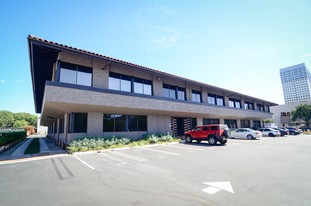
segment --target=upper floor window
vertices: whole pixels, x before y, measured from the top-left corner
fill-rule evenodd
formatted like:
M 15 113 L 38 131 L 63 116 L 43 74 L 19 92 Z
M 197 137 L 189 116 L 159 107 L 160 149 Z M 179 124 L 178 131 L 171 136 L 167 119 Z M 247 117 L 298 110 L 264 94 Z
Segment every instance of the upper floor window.
M 229 98 L 229 107 L 237 108 L 241 108 L 241 105 L 240 100 L 235 99 L 233 98 Z
M 222 96 L 217 95 L 213 94 L 208 94 L 208 104 L 218 105 L 220 106 L 224 106 L 224 97 Z
M 215 102 L 216 95 L 208 94 L 208 104 L 211 104 L 216 105 L 216 100 Z
M 146 94 L 147 95 L 152 95 L 152 81 L 139 78 L 136 78 L 135 76 L 134 81 L 134 93 Z
M 254 110 L 254 104 L 250 102 L 245 102 L 244 107 L 245 109 L 250 110 Z
M 163 96 L 166 97 L 175 99 L 184 100 L 185 100 L 185 89 L 177 86 L 167 85 L 169 84 L 163 84 Z
M 264 105 L 260 104 L 257 104 L 257 110 L 260 111 L 266 111 L 264 109 Z
M 131 77 L 126 75 L 119 74 L 110 72 L 109 77 L 109 89 L 117 90 L 122 91 L 131 92 Z
M 61 82 L 75 84 L 88 86 L 92 86 L 92 68 L 78 65 L 68 63 L 64 62 L 61 62 L 60 67 L 60 76 L 59 81 Z
M 152 95 L 152 81 L 134 77 L 126 75 L 110 72 L 109 77 L 109 89 L 117 90 L 121 91 L 137 93 L 141 94 Z
M 201 102 L 199 103 L 203 102 L 201 100 L 201 92 L 199 91 L 192 90 L 192 99 L 191 97 L 192 101 L 197 102 Z

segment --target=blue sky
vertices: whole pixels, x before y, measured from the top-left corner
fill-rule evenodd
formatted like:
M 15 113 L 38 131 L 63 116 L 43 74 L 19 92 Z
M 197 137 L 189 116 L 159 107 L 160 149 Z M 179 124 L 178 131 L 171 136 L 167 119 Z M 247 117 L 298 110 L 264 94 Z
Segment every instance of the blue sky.
M 302 63 L 311 64 L 311 0 L 303 0 L 201 0 L 100 0 L 96 1 L 68 0 L 39 1 L 31 0 L 24 1 L 8 0 L 0 0 L 0 21 L 1 25 L 0 40 L 0 95 L 0 110 L 8 110 L 14 112 L 27 112 L 35 114 L 30 72 L 28 47 L 26 38 L 28 34 L 64 44 L 109 56 L 195 80 L 281 104 L 284 102 L 279 72 L 280 68 Z

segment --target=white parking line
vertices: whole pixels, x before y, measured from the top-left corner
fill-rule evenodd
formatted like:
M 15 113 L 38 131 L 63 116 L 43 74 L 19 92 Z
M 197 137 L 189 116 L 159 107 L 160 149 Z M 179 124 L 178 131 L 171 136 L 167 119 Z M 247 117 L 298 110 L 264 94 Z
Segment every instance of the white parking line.
M 165 151 L 159 150 L 148 148 L 143 148 L 141 149 L 152 151 L 166 154 L 173 155 L 180 155 L 180 153 L 169 152 Z
M 74 157 L 85 165 L 91 169 L 95 170 L 95 168 L 90 165 L 76 156 L 77 155 L 73 155 Z
M 115 151 L 110 151 L 110 153 L 120 156 L 131 159 L 136 161 L 143 162 L 148 160 L 142 158 L 126 154 L 121 152 Z
M 204 149 L 189 147 L 177 146 L 167 145 L 167 147 L 177 148 L 189 150 L 204 151 L 206 151 Z
M 110 156 L 106 154 L 100 153 L 99 155 L 105 156 L 106 157 L 117 162 L 119 166 L 120 165 L 131 165 L 128 163 L 123 161 L 116 158 Z

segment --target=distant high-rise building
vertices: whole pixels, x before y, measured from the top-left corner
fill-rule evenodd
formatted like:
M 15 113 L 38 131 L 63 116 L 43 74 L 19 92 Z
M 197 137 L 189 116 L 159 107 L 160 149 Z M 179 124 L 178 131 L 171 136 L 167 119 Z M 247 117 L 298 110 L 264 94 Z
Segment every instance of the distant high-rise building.
M 280 73 L 284 96 L 285 104 L 288 104 L 294 102 L 310 101 L 311 99 L 311 76 L 309 71 L 306 67 L 304 63 L 296 65 L 280 69 Z

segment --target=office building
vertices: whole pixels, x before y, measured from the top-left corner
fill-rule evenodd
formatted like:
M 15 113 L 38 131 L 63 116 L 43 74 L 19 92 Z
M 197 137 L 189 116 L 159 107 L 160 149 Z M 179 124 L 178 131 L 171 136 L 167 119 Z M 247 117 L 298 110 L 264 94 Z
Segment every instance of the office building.
M 128 62 L 68 46 L 29 35 L 28 39 L 30 59 L 30 68 L 31 72 L 35 107 L 36 112 L 41 114 L 41 124 L 48 127 L 48 135 L 61 144 L 66 145 L 76 138 L 84 136 L 106 136 L 117 135 L 138 138 L 147 133 L 169 133 L 176 136 L 183 135 L 185 131 L 190 129 L 197 125 L 216 123 L 225 123 L 231 128 L 261 126 L 264 119 L 273 118 L 268 107 L 276 105 L 275 103 L 214 86 Z
M 280 69 L 280 73 L 283 91 L 284 96 L 285 104 L 293 103 L 294 102 L 309 101 L 311 100 L 310 73 L 308 69 L 306 67 L 304 63 L 296 65 Z

